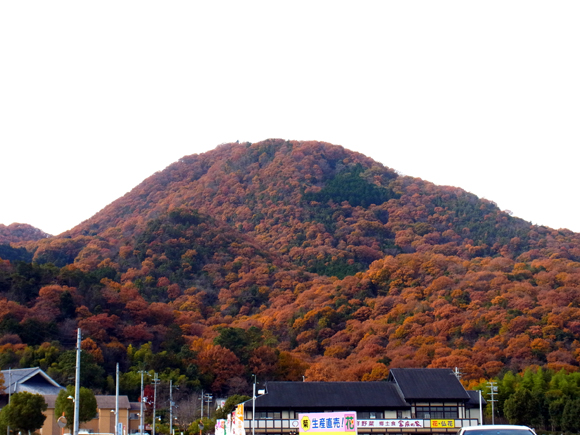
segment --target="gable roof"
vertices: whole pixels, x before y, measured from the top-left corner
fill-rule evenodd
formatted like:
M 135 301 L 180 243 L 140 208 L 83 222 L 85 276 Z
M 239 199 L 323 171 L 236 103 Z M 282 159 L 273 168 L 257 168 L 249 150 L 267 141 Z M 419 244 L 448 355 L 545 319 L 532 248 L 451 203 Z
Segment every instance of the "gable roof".
M 407 401 L 430 400 L 456 400 L 468 402 L 471 399 L 469 395 L 451 369 L 443 369 L 431 368 L 427 369 L 413 368 L 393 368 L 390 371 L 388 380 L 397 384 L 401 390 L 403 396 Z
M 97 403 L 97 407 L 100 409 L 115 409 L 116 405 L 116 395 L 95 395 Z M 128 396 L 124 395 L 119 395 L 118 399 L 119 403 L 119 409 L 131 409 L 131 405 L 129 401 Z
M 268 409 L 283 408 L 351 410 L 362 407 L 367 408 L 409 408 L 409 404 L 402 398 L 396 385 L 388 382 L 267 382 L 266 387 L 267 394 L 256 397 L 256 409 Z
M 479 407 L 480 393 L 478 390 L 466 390 L 470 397 L 470 399 L 466 404 L 467 408 L 474 408 Z M 487 404 L 487 402 L 483 396 L 481 396 L 481 404 L 484 408 Z
M 94 395 L 97 402 L 97 408 L 101 410 L 104 409 L 115 409 L 116 396 L 98 395 Z M 132 402 L 129 402 L 128 396 L 124 395 L 119 395 L 119 409 L 135 409 Z M 44 395 L 44 397 L 49 409 L 55 408 L 56 400 L 58 395 Z
M 19 392 L 25 391 L 37 394 L 56 394 L 63 388 L 40 368 L 34 368 L 3 370 L 5 390 L 3 394 L 13 394 Z

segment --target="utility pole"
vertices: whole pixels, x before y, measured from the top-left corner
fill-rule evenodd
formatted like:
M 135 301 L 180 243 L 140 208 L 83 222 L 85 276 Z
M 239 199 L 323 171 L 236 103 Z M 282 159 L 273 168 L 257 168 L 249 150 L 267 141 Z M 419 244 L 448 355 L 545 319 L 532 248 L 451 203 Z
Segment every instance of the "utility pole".
M 210 393 L 206 394 L 207 404 L 207 408 L 208 418 L 210 418 L 210 404 L 212 400 L 213 397 Z
M 119 365 L 117 362 L 116 367 L 116 386 L 115 407 L 115 432 L 113 432 L 117 435 L 123 435 L 119 433 L 118 427 L 119 423 Z
M 201 419 L 203 419 L 203 415 L 204 401 L 204 392 L 202 389 L 201 394 L 201 399 L 200 397 L 201 403 Z
M 8 403 L 10 404 L 11 400 L 11 395 L 13 387 L 12 386 L 12 379 L 11 366 L 9 369 L 9 385 L 8 389 L 9 395 L 9 399 Z M 7 435 L 10 435 L 10 427 L 8 424 L 7 429 Z
M 256 389 L 256 375 L 252 373 L 253 381 L 253 387 L 252 406 L 252 435 L 255 435 L 255 409 Z
M 154 395 L 153 414 L 153 422 L 152 435 L 155 435 L 156 417 L 156 396 L 157 386 L 158 382 L 157 373 L 154 373 Z
M 79 392 L 80 388 L 80 378 L 81 356 L 81 329 L 78 327 L 77 334 L 76 364 L 75 387 L 74 411 L 73 430 L 73 435 L 78 435 L 79 431 L 79 424 L 80 396 Z
M 482 425 L 483 425 L 483 417 L 482 400 L 482 391 L 480 390 L 478 390 L 479 396 L 479 409 L 480 419 L 479 424 Z
M 170 397 L 169 401 L 170 413 L 170 418 L 169 435 L 173 435 L 173 415 L 172 411 L 173 407 L 172 390 L 172 380 L 170 380 Z
M 490 388 L 490 393 L 491 397 L 490 401 L 492 404 L 492 425 L 494 425 L 494 403 L 498 401 L 494 399 L 494 395 L 498 392 L 498 387 L 496 386 L 496 382 L 492 381 L 488 382 L 488 384 Z
M 140 435 L 143 435 L 144 427 L 144 407 L 143 403 L 144 399 L 143 394 L 143 376 L 145 372 L 142 370 L 138 372 L 141 374 L 141 382 L 140 403 L 140 424 L 139 431 Z

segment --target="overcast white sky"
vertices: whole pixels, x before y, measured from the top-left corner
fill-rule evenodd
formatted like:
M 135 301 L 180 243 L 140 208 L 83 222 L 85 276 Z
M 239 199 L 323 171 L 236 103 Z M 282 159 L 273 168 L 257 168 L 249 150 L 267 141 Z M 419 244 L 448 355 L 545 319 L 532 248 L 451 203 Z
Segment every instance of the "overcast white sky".
M 359 151 L 400 172 L 440 184 L 457 186 L 488 199 L 530 222 L 580 232 L 578 166 L 580 147 L 580 7 L 579 1 L 272 1 L 42 1 L 0 1 L 0 223 L 25 222 L 55 235 L 82 222 L 148 177 L 185 155 L 206 152 L 221 143 L 239 140 L 255 142 L 269 138 L 325 141 Z

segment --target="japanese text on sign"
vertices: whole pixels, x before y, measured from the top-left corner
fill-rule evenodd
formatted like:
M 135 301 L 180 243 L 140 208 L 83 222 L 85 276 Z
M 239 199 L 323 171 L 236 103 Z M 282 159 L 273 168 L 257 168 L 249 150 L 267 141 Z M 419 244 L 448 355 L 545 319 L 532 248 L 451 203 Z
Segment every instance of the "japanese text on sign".
M 431 420 L 431 427 L 442 428 L 454 428 L 455 426 L 455 421 L 453 420 Z
M 393 427 L 401 427 L 420 428 L 424 427 L 423 424 L 423 420 L 413 419 L 391 419 L 381 420 L 374 419 L 370 420 L 357 420 L 358 427 L 382 428 Z
M 331 412 L 327 413 L 317 413 L 299 414 L 299 433 L 314 432 L 320 435 L 324 434 L 329 435 L 340 434 L 345 432 L 356 433 L 356 412 Z

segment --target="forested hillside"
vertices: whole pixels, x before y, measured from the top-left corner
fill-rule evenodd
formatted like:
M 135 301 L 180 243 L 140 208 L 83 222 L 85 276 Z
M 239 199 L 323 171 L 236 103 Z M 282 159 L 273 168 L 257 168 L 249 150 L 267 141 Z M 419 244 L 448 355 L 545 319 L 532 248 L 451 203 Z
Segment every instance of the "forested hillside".
M 51 236 L 39 229 L 27 224 L 14 223 L 7 226 L 3 224 L 0 224 L 0 245 L 16 242 L 30 241 L 34 241 L 49 237 Z
M 39 365 L 64 384 L 72 369 L 72 345 L 77 326 L 85 336 L 87 386 L 110 392 L 115 362 L 122 363 L 124 392 L 135 395 L 138 387 L 138 369 L 145 367 L 184 385 L 220 394 L 246 393 L 252 372 L 262 380 L 367 380 L 384 380 L 390 367 L 459 367 L 468 383 L 538 367 L 553 371 L 576 372 L 580 362 L 580 234 L 536 226 L 501 211 L 494 203 L 454 187 L 437 186 L 421 179 L 404 176 L 364 156 L 327 143 L 270 140 L 254 144 L 224 144 L 206 154 L 187 156 L 147 180 L 85 222 L 60 236 L 12 245 L 12 249 L 24 246 L 34 261 L 0 260 L 0 359 L 2 368 Z

